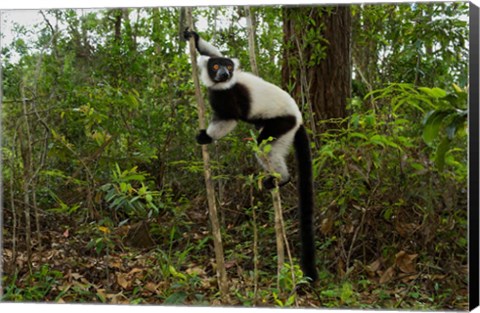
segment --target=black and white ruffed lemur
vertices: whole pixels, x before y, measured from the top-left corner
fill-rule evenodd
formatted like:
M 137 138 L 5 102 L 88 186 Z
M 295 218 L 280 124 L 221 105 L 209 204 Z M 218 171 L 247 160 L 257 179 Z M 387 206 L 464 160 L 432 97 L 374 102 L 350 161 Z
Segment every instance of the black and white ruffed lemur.
M 292 144 L 295 148 L 299 177 L 298 181 L 301 245 L 302 249 L 301 264 L 304 275 L 314 281 L 318 278 L 315 266 L 315 249 L 313 223 L 313 188 L 312 165 L 308 136 L 304 127 L 301 113 L 294 99 L 286 92 L 280 88 L 250 73 L 241 71 L 238 59 L 224 57 L 217 48 L 204 40 L 195 32 L 185 29 L 184 38 L 188 41 L 192 36 L 195 41 L 195 46 L 200 54 L 198 61 L 201 81 L 208 89 L 210 103 L 213 110 L 213 117 L 207 129 L 201 129 L 196 139 L 200 145 L 208 144 L 225 136 L 233 130 L 239 120 L 253 124 L 261 131 L 257 139 L 258 144 L 272 136 L 271 149 L 268 155 L 268 162 L 257 156 L 259 163 L 265 170 L 269 170 L 267 163 L 271 169 L 280 174 L 277 184 L 280 187 L 291 181 L 285 159 Z M 269 189 L 275 188 L 276 178 L 269 176 L 263 182 L 264 188 Z

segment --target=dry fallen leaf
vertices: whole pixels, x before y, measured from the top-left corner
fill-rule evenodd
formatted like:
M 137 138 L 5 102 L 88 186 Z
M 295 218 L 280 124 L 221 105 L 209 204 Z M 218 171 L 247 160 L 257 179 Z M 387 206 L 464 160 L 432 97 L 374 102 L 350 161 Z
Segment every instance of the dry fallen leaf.
M 391 266 L 384 272 L 380 278 L 379 283 L 382 284 L 387 283 L 392 280 L 395 275 L 395 271 L 394 266 Z
M 110 261 L 109 263 L 109 267 L 120 269 L 122 268 L 122 264 L 121 261 L 117 260 L 113 260 L 115 261 Z
M 420 275 L 416 274 L 411 274 L 413 275 L 408 275 L 401 278 L 401 280 L 403 283 L 407 283 L 415 279 Z
M 321 227 L 320 227 L 322 234 L 326 235 L 330 233 L 333 228 L 334 221 L 332 217 L 330 216 L 325 218 L 324 218 L 321 223 Z
M 408 254 L 404 251 L 402 250 L 396 254 L 396 264 L 400 270 L 404 273 L 416 273 L 414 261 L 418 254 Z
M 143 270 L 139 268 L 134 268 L 127 274 L 129 275 L 136 274 L 134 273 L 140 272 Z
M 226 269 L 228 269 L 232 267 L 236 264 L 236 260 L 232 260 L 225 262 L 225 265 L 224 265 Z
M 106 297 L 111 300 L 110 301 L 109 303 L 113 304 L 124 303 L 126 303 L 118 298 L 124 298 L 125 300 L 125 296 L 121 292 L 117 294 L 106 294 Z
M 196 266 L 189 268 L 186 271 L 186 273 L 190 275 L 194 274 L 198 276 L 206 276 L 206 273 L 204 269 L 200 267 Z
M 401 236 L 405 238 L 407 238 L 411 236 L 419 227 L 420 226 L 414 223 L 401 223 L 399 222 L 395 224 L 395 229 L 399 234 Z
M 153 293 L 157 293 L 157 291 L 158 285 L 153 284 L 155 283 L 149 282 L 145 285 L 145 289 Z
M 372 264 L 367 265 L 367 271 L 371 272 L 375 272 L 379 270 L 381 265 L 381 258 L 378 258 L 378 259 L 371 263 Z
M 102 302 L 104 302 L 106 298 L 106 296 L 105 289 L 101 288 L 96 290 L 97 294 L 97 296 L 99 296 L 102 300 L 103 298 Z
M 130 286 L 130 282 L 126 280 L 126 275 L 122 273 L 118 273 L 116 279 L 117 277 L 117 283 L 124 289 L 128 289 Z

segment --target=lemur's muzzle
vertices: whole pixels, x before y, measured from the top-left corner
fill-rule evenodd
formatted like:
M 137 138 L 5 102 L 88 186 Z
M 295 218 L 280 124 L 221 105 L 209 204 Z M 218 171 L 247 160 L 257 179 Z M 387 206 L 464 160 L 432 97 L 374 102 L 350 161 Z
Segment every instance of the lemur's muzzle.
M 230 73 L 229 72 L 225 67 L 221 67 L 217 72 L 215 78 L 216 81 L 219 82 L 223 82 L 227 81 L 230 77 Z

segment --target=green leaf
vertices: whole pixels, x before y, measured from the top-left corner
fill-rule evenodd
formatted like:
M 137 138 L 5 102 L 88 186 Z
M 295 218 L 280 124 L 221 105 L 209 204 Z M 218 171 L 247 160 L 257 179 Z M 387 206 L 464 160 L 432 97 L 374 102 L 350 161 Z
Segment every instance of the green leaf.
M 426 168 L 423 165 L 419 163 L 414 162 L 409 164 L 411 165 L 410 166 L 414 169 L 418 171 L 424 170 Z
M 445 155 L 448 150 L 449 150 L 450 144 L 450 140 L 446 136 L 440 143 L 437 148 L 435 155 L 435 159 L 434 159 L 436 167 L 439 169 L 437 170 L 443 171 L 445 163 Z
M 423 137 L 424 141 L 429 145 L 431 145 L 435 139 L 437 139 L 439 131 L 441 124 L 444 119 L 448 114 L 448 112 L 446 111 L 432 111 L 427 114 L 424 124 Z
M 418 87 L 418 89 L 430 96 L 434 98 L 442 98 L 446 97 L 447 93 L 446 91 L 437 87 L 432 88 L 424 87 Z
M 266 155 L 267 154 L 271 151 L 272 147 L 271 144 L 268 144 L 264 146 L 263 151 Z
M 384 148 L 387 146 L 389 146 L 397 149 L 402 150 L 400 146 L 391 140 L 386 136 L 378 134 L 376 134 L 372 136 L 366 144 L 370 143 L 371 144 L 378 145 Z
M 291 306 L 293 305 L 295 301 L 295 297 L 296 293 L 293 293 L 286 301 L 285 306 Z
M 433 90 L 432 91 L 434 95 L 438 98 L 444 98 L 447 94 L 448 93 L 444 90 L 440 88 L 436 87 L 435 87 L 431 89 Z
M 183 304 L 187 296 L 188 295 L 184 292 L 182 291 L 171 294 L 170 296 L 165 299 L 164 304 Z
M 132 180 L 135 181 L 143 181 L 145 180 L 145 176 L 141 174 L 131 174 L 133 175 L 129 175 L 125 177 L 125 180 L 132 181 Z
M 384 219 L 388 221 L 390 221 L 390 219 L 393 213 L 393 209 L 390 207 L 386 209 L 383 215 Z
M 341 292 L 340 297 L 343 302 L 348 302 L 351 298 L 353 294 L 353 292 L 351 284 L 347 283 L 345 283 L 342 285 L 342 289 Z
M 171 264 L 169 267 L 169 270 L 170 274 L 176 278 L 178 278 L 184 281 L 186 280 L 186 276 L 184 274 L 177 271 L 176 270 Z
M 354 133 L 350 133 L 349 136 L 352 137 L 360 138 L 366 140 L 369 138 L 364 134 L 357 132 L 352 132 Z
M 465 126 L 466 118 L 467 115 L 465 114 L 460 113 L 455 116 L 451 122 L 446 128 L 446 132 L 449 139 L 452 140 L 455 135 L 460 128 L 464 126 Z
M 142 186 L 137 192 L 139 195 L 143 195 L 147 193 L 147 188 L 143 183 Z
M 464 91 L 464 90 L 460 88 L 457 84 L 453 83 L 452 85 L 456 93 L 463 93 Z
M 384 136 L 382 136 L 378 134 L 377 134 L 373 136 L 369 139 L 370 143 L 377 145 L 379 145 L 383 147 L 385 147 L 384 139 L 383 141 L 382 138 Z
M 321 291 L 321 295 L 327 297 L 331 298 L 335 298 L 337 295 L 337 291 L 335 290 L 323 290 L 325 291 Z

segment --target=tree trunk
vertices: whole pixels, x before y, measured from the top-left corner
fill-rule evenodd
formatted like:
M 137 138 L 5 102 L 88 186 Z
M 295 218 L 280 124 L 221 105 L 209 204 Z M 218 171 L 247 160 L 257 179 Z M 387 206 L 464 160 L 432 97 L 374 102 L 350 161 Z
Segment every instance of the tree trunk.
M 314 120 L 317 125 L 319 121 L 346 117 L 346 104 L 351 95 L 351 71 L 350 67 L 351 51 L 350 43 L 351 31 L 351 14 L 349 6 L 331 6 L 327 7 L 310 7 L 284 8 L 283 12 L 284 42 L 285 46 L 282 73 L 282 81 L 283 87 L 290 91 L 298 103 L 306 103 L 311 105 Z M 304 82 L 300 79 L 303 71 L 306 78 Z M 336 124 L 331 124 L 327 127 L 332 127 Z
M 249 6 L 245 6 L 246 17 L 247 25 L 248 40 L 249 48 L 249 54 L 250 62 L 252 73 L 253 73 L 258 76 L 258 69 L 255 54 L 255 26 L 252 18 L 252 14 L 251 9 Z
M 118 44 L 120 44 L 121 40 L 121 29 L 122 19 L 123 13 L 121 9 L 114 9 L 113 11 L 114 15 L 114 19 L 115 19 L 114 23 L 115 35 L 114 34 L 115 42 Z
M 213 184 L 210 166 L 210 158 L 207 147 L 206 145 L 201 145 L 204 165 L 204 172 L 210 221 L 211 223 L 217 269 L 217 276 L 222 302 L 227 303 L 229 298 L 228 291 L 228 287 L 224 257 L 223 246 L 215 199 Z M 192 75 L 195 87 L 195 91 L 198 107 L 199 125 L 200 129 L 206 129 L 205 114 L 205 104 L 202 97 L 198 75 L 194 38 L 189 41 L 189 47 L 192 66 Z M 190 29 L 194 29 L 192 15 L 189 7 L 186 14 Z

